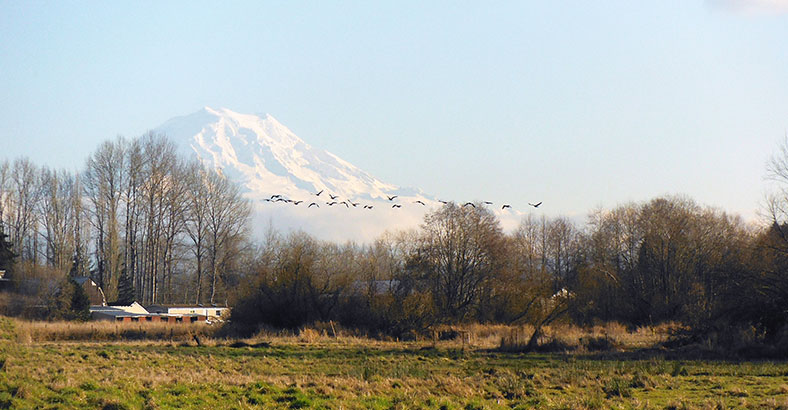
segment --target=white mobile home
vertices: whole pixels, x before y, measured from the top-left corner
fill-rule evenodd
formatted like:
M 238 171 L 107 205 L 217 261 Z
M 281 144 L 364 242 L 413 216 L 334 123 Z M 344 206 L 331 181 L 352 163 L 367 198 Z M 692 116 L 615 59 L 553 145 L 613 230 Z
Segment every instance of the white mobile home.
M 225 312 L 229 312 L 229 308 L 225 307 L 215 306 L 183 305 L 152 305 L 147 308 L 149 312 L 153 313 L 171 315 L 199 315 L 204 316 L 210 319 L 217 319 L 222 317 Z

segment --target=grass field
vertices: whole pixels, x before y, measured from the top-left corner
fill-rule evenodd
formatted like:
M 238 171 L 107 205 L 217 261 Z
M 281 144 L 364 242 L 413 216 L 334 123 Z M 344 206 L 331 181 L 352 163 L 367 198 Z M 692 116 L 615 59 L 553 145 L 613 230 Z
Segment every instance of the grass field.
M 46 333 L 38 329 L 35 338 L 28 334 L 37 326 L 50 326 L 57 333 L 57 325 L 30 324 L 0 318 L 0 408 L 61 408 L 112 409 L 223 408 L 430 409 L 499 409 L 524 408 L 587 409 L 626 408 L 788 408 L 788 364 L 783 362 L 746 362 L 667 360 L 668 353 L 655 349 L 633 353 L 625 346 L 604 353 L 528 354 L 501 352 L 494 347 L 494 336 L 478 331 L 471 337 L 446 341 L 398 342 L 349 337 L 331 338 L 311 329 L 295 336 L 266 335 L 242 341 L 207 338 L 204 331 L 200 347 L 193 340 L 194 331 L 182 331 L 170 341 L 44 341 Z M 612 337 L 638 344 L 647 336 L 617 334 Z M 94 325 L 92 333 L 103 334 Z

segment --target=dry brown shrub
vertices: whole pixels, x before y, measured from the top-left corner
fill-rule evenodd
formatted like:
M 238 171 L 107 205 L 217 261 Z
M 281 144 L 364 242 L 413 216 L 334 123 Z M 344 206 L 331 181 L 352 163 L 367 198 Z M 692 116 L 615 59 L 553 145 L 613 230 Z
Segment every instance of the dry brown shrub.
M 303 328 L 299 330 L 298 340 L 302 343 L 306 343 L 311 344 L 317 342 L 321 338 L 321 334 L 317 330 L 310 328 Z
M 626 326 L 618 322 L 612 321 L 614 322 L 608 322 L 602 327 L 604 336 L 615 338 L 618 337 L 625 336 L 631 333 Z

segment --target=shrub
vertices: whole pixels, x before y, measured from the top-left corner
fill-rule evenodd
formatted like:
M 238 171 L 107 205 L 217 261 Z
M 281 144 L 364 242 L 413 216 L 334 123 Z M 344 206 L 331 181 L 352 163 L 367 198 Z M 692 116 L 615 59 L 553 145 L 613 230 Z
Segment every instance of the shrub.
M 599 337 L 589 337 L 580 339 L 581 344 L 589 351 L 611 351 L 617 349 L 613 340 L 605 336 L 601 336 Z

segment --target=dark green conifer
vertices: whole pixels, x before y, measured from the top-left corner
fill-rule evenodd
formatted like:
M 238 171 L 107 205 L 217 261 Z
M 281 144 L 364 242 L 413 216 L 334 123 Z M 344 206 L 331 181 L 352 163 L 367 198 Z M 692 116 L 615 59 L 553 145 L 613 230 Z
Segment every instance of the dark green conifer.
M 131 278 L 127 273 L 125 266 L 124 266 L 121 271 L 118 284 L 118 296 L 117 305 L 129 305 L 135 301 L 135 294 L 133 284 Z
M 14 261 L 17 255 L 13 252 L 13 248 L 12 244 L 8 241 L 8 237 L 4 232 L 3 226 L 4 225 L 0 224 L 0 270 L 5 270 L 7 276 L 11 273 L 13 269 Z

